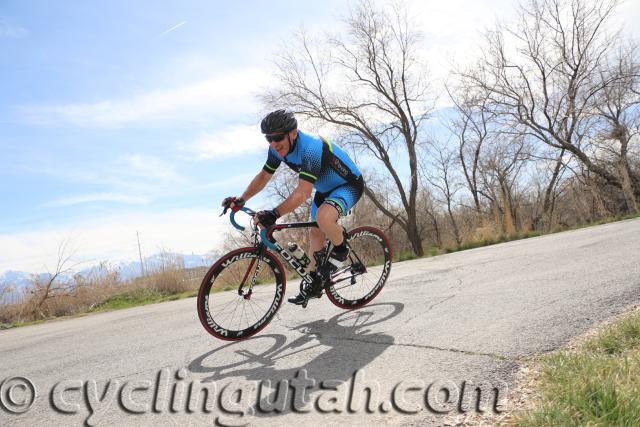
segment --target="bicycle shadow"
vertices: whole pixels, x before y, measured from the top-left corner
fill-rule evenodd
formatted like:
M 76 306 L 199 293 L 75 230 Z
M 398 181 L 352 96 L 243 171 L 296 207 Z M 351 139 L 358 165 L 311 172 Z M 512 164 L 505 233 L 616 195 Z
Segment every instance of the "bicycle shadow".
M 305 401 L 314 401 L 313 394 L 327 390 L 320 384 L 333 384 L 344 383 L 353 378 L 356 372 L 364 368 L 383 353 L 394 341 L 393 337 L 383 332 L 374 332 L 370 327 L 395 317 L 403 311 L 404 303 L 380 303 L 369 305 L 357 310 L 343 312 L 326 321 L 321 319 L 307 323 L 291 329 L 301 331 L 303 335 L 289 342 L 286 336 L 281 334 L 263 334 L 244 341 L 230 343 L 202 355 L 192 361 L 188 367 L 190 372 L 211 375 L 200 381 L 205 382 L 218 381 L 228 378 L 238 378 L 244 381 L 255 381 L 260 384 L 267 382 L 272 393 L 266 396 L 259 395 L 258 407 L 271 406 L 276 394 L 281 392 L 278 388 L 280 383 L 290 384 L 301 375 L 304 369 L 306 378 L 313 379 L 314 385 L 309 391 Z M 294 403 L 285 406 L 272 412 L 256 412 L 255 416 L 276 416 L 293 411 Z M 234 360 L 226 365 L 216 365 L 216 360 L 225 358 Z

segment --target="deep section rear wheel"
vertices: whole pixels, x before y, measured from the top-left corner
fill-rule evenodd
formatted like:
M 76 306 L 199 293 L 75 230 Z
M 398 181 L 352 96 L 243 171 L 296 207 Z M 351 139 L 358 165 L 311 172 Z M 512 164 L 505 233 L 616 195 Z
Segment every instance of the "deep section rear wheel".
M 392 262 L 392 250 L 388 239 L 382 231 L 374 227 L 364 226 L 348 231 L 348 244 L 351 250 L 348 262 L 331 277 L 331 283 L 327 288 L 327 295 L 333 304 L 341 308 L 350 309 L 362 307 L 374 299 L 382 289 L 389 275 Z
M 286 285 L 284 269 L 280 261 L 269 251 L 262 251 L 254 247 L 245 247 L 230 252 L 217 261 L 209 270 L 202 281 L 197 300 L 198 315 L 203 326 L 211 335 L 224 340 L 239 340 L 247 338 L 259 332 L 269 323 L 278 310 L 284 298 Z

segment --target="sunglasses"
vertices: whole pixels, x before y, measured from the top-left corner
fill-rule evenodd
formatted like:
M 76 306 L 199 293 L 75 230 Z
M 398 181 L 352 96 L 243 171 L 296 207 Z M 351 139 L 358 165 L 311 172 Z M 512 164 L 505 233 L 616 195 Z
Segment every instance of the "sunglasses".
M 273 135 L 265 135 L 266 140 L 270 143 L 273 142 L 279 142 L 283 140 L 285 138 L 286 134 L 275 134 Z

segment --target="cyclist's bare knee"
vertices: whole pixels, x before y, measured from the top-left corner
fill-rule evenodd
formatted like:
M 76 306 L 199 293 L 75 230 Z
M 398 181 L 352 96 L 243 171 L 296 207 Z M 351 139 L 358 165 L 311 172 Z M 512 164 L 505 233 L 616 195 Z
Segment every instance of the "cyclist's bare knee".
M 317 221 L 320 228 L 324 233 L 332 242 L 334 244 L 339 244 L 342 240 L 342 227 L 336 223 L 339 217 L 339 213 L 335 207 L 327 204 L 322 204 L 318 210 L 317 215 Z
M 326 233 L 327 228 L 331 228 L 336 225 L 339 216 L 338 212 L 335 207 L 331 206 L 332 205 L 322 204 L 318 210 L 317 215 L 317 221 L 320 228 L 322 230 Z

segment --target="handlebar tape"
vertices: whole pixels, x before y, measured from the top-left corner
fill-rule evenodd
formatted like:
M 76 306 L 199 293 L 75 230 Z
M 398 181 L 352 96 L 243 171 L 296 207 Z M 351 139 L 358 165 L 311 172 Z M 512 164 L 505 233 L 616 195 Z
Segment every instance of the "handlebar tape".
M 268 240 L 266 235 L 267 233 L 267 229 L 262 229 L 260 233 L 261 239 L 263 243 L 266 246 L 270 249 L 275 250 L 277 251 L 277 247 L 275 244 Z

